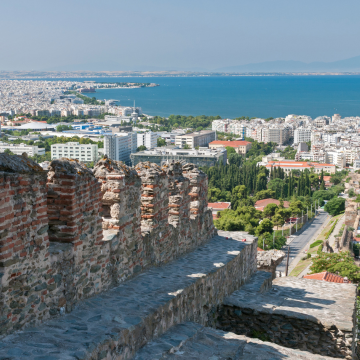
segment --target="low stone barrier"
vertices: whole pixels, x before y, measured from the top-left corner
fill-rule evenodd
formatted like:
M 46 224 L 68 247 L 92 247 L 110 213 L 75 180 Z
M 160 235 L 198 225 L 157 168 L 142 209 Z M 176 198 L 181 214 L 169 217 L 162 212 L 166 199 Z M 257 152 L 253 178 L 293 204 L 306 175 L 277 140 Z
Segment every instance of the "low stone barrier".
M 217 327 L 225 331 L 230 331 L 237 334 L 258 337 L 278 344 L 287 347 L 338 358 L 352 359 L 353 350 L 352 345 L 356 290 L 356 285 L 331 283 L 324 281 L 293 278 L 275 278 L 271 291 L 262 294 L 256 287 L 246 285 L 225 299 L 223 306 L 219 309 L 217 320 Z M 263 280 L 259 278 L 259 285 Z
M 173 326 L 186 321 L 192 321 L 204 325 L 212 321 L 215 309 L 220 306 L 224 298 L 247 282 L 256 271 L 257 238 L 242 232 L 229 233 L 225 232 L 217 236 L 201 247 L 171 263 L 161 267 L 152 268 L 135 278 L 120 285 L 113 289 L 81 302 L 72 312 L 25 331 L 5 337 L 0 342 L 0 358 L 37 360 L 41 354 L 42 359 L 110 359 L 124 360 L 132 358 L 138 350 L 148 342 L 163 334 Z

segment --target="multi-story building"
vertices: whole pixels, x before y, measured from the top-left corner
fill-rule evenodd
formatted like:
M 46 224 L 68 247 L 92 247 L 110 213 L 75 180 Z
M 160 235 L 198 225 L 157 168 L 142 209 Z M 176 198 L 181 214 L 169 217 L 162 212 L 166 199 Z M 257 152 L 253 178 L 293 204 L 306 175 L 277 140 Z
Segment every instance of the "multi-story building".
M 127 133 L 119 133 L 115 135 L 108 135 L 104 136 L 104 154 L 108 156 L 111 160 L 123 161 L 125 164 L 130 165 L 130 155 L 136 152 L 137 146 L 137 134 L 132 132 Z
M 5 151 L 5 150 L 9 150 L 16 155 L 21 155 L 25 152 L 28 156 L 41 155 L 45 155 L 45 148 L 40 148 L 37 146 L 27 145 L 22 143 L 20 144 L 13 144 L 3 143 L 4 142 L 0 143 L 0 151 L 1 153 Z
M 80 144 L 77 142 L 70 142 L 63 144 L 55 144 L 51 145 L 51 160 L 62 158 L 76 159 L 82 162 L 88 163 L 91 162 L 96 162 L 98 159 L 98 144 Z
M 190 149 L 194 149 L 194 148 L 207 146 L 210 142 L 214 141 L 216 137 L 216 132 L 211 130 L 202 130 L 202 131 L 176 136 L 175 141 L 175 146 L 176 146 L 183 148 L 186 144 Z
M 324 127 L 325 126 L 329 124 L 329 120 L 330 118 L 326 116 L 320 116 L 322 117 L 317 117 L 313 122 L 314 126 L 318 128 Z
M 134 166 L 141 162 L 149 161 L 157 164 L 161 166 L 165 163 L 170 161 L 182 161 L 188 163 L 192 163 L 198 166 L 213 166 L 219 163 L 226 164 L 227 160 L 227 153 L 226 149 L 222 148 L 214 150 L 206 148 L 192 149 L 182 149 L 175 147 L 169 148 L 164 147 L 133 153 L 131 155 L 132 166 Z
M 294 170 L 305 171 L 303 170 L 308 169 L 309 171 L 313 170 L 316 173 L 321 173 L 322 170 L 331 174 L 334 174 L 336 171 L 336 165 L 332 164 L 315 163 L 309 162 L 286 161 L 270 161 L 266 166 L 269 170 L 274 167 L 279 167 L 283 169 L 287 174 Z
M 262 129 L 262 134 L 261 139 L 263 143 L 273 142 L 279 145 L 283 145 L 284 143 L 288 142 L 290 137 L 290 133 L 289 128 L 285 127 L 275 128 L 277 127 L 268 127 Z
M 330 164 L 333 164 L 340 168 L 344 168 L 346 165 L 346 157 L 344 153 L 336 151 L 328 151 L 330 152 L 326 152 L 326 156 L 325 161 Z
M 294 131 L 294 143 L 297 144 L 303 142 L 307 142 L 311 141 L 311 136 L 312 130 L 309 128 L 299 128 Z
M 236 153 L 241 154 L 245 154 L 248 152 L 252 145 L 252 143 L 247 141 L 221 141 L 217 140 L 210 143 L 209 146 L 210 149 L 217 149 L 222 148 L 231 147 L 235 149 Z
M 159 136 L 158 134 L 151 131 L 147 132 L 141 133 L 137 133 L 137 147 L 141 146 L 145 146 L 148 150 L 151 149 L 155 148 L 157 145 L 157 139 Z

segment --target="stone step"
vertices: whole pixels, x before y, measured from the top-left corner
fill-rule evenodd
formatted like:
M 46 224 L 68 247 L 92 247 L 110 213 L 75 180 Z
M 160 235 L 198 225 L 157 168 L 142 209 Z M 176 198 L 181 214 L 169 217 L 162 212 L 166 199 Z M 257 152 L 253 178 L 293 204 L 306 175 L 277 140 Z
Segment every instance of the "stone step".
M 313 354 L 308 352 L 295 350 L 280 346 L 276 344 L 262 341 L 257 339 L 218 330 L 190 322 L 186 322 L 175 326 L 159 338 L 149 343 L 136 354 L 135 360 L 165 360 L 169 359 L 184 360 L 220 360 L 224 359 L 231 360 L 267 360 L 271 359 L 275 360 L 279 359 L 296 360 L 333 360 L 336 358 Z
M 208 321 L 208 315 L 223 302 L 224 298 L 240 288 L 256 271 L 256 257 L 257 245 L 254 237 L 243 232 L 219 232 L 218 236 L 213 237 L 209 242 L 175 261 L 159 268 L 152 268 L 133 279 L 107 292 L 86 300 L 81 303 L 70 313 L 51 320 L 40 326 L 22 331 L 8 336 L 0 340 L 0 359 L 56 360 L 77 359 L 131 359 L 140 348 L 153 339 L 163 334 L 173 326 L 186 321 L 193 321 L 205 325 Z
M 225 331 L 230 331 L 240 335 L 250 336 L 256 333 L 261 334 L 269 340 L 282 346 L 304 350 L 323 355 L 352 359 L 352 346 L 356 291 L 356 284 L 340 284 L 317 280 L 302 279 L 290 277 L 278 278 L 274 280 L 272 289 L 266 292 L 262 292 L 262 276 L 259 271 L 249 283 L 225 298 L 223 305 L 219 309 L 216 318 L 216 327 Z

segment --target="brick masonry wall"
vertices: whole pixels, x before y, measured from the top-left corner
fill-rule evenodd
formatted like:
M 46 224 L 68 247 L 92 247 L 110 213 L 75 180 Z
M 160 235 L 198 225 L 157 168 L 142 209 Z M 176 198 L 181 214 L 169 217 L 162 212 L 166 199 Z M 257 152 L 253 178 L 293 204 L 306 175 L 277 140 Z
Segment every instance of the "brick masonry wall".
M 195 167 L 187 167 L 184 175 L 181 163 L 173 163 L 162 169 L 154 164 L 139 164 L 136 170 L 105 158 L 97 163 L 93 172 L 80 163 L 66 159 L 53 160 L 47 174 L 33 162 L 24 170 L 18 165 L 30 160 L 21 157 L 7 155 L 0 160 L 0 171 L 4 169 L 1 165 L 8 164 L 7 171 L 0 173 L 0 185 L 4 200 L 0 200 L 0 263 L 1 297 L 0 336 L 29 324 L 33 325 L 49 317 L 72 311 L 77 302 L 115 286 L 148 268 L 166 263 L 204 243 L 216 233 L 213 225 L 211 212 L 207 208 L 207 177 Z
M 23 327 L 27 323 L 34 324 L 49 317 L 46 304 L 51 297 L 53 278 L 47 274 L 50 267 L 49 256 L 49 240 L 47 232 L 48 226 L 46 192 L 45 186 L 46 180 L 46 173 L 35 163 L 25 157 L 18 156 L 11 159 L 5 154 L 0 154 L 0 288 L 0 336 Z

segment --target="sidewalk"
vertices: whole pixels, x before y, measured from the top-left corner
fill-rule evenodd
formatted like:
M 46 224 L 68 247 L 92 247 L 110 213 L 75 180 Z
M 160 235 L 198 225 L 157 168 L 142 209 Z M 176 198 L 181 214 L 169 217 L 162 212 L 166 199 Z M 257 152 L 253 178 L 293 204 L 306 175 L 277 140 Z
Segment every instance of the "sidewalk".
M 337 223 L 333 231 L 328 240 L 329 242 L 329 244 L 333 249 L 335 245 L 335 235 L 337 235 L 338 234 L 340 230 L 342 225 L 343 225 L 345 218 L 344 214 L 341 218 L 339 218 Z

